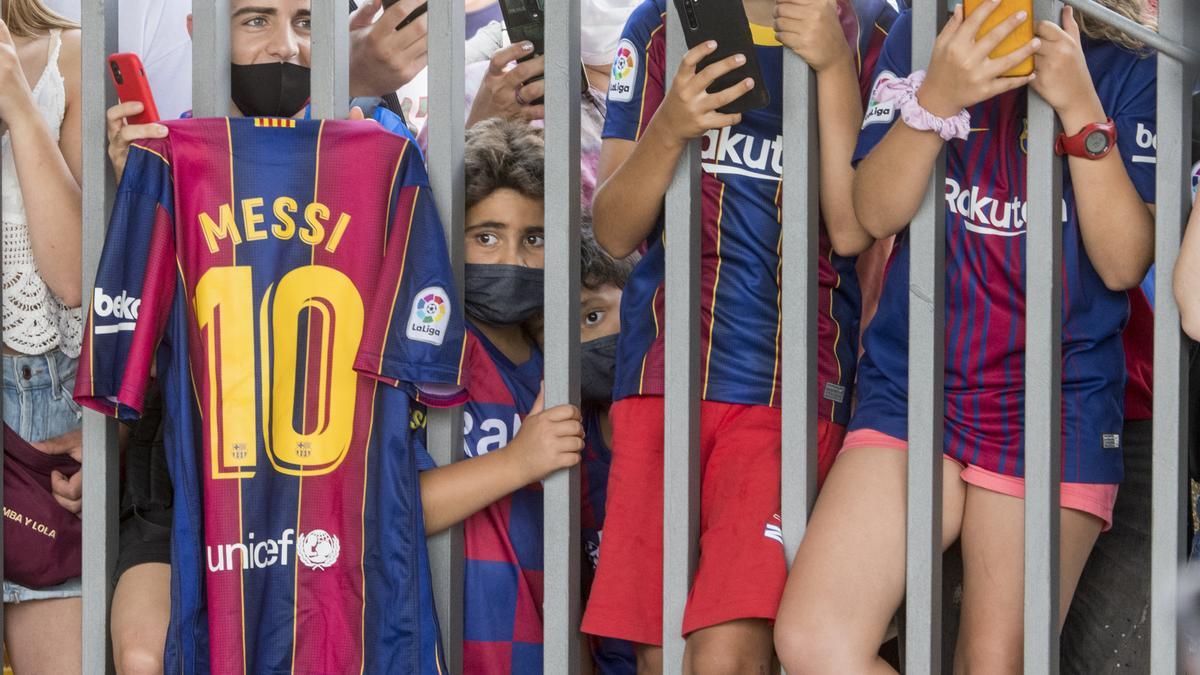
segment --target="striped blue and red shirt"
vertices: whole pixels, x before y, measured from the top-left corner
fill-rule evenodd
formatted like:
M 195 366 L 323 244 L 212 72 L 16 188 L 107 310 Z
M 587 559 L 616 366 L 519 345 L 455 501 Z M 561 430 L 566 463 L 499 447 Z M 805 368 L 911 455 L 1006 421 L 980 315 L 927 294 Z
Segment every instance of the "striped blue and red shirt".
M 1023 476 L 1026 198 L 1026 91 L 1016 90 L 970 108 L 973 130 L 968 140 L 948 142 L 945 203 L 947 244 L 945 454 L 1006 475 Z M 1063 246 L 1062 481 L 1119 484 L 1123 474 L 1121 442 L 1126 378 L 1122 333 L 1131 311 L 1128 293 L 1109 291 L 1089 260 L 1081 236 L 1069 166 L 1063 158 Z M 906 439 L 909 245 L 901 237 L 886 279 L 878 313 L 864 337 L 865 354 L 860 364 L 859 403 L 850 428 L 875 430 Z M 1083 49 L 1100 101 L 1118 126 L 1118 151 L 1139 194 L 1145 202 L 1154 202 L 1156 61 L 1109 43 L 1084 38 Z M 905 12 L 896 22 L 876 69 L 876 82 L 911 73 L 911 15 Z M 891 103 L 871 102 L 856 152 L 856 162 L 866 156 L 899 118 Z
M 752 26 L 757 55 L 771 99 L 769 107 L 745 113 L 738 125 L 708 132 L 702 139 L 701 316 L 701 388 L 703 399 L 742 404 L 779 406 L 783 347 L 780 312 L 782 191 L 782 47 L 768 26 Z M 819 303 L 819 411 L 822 417 L 845 425 L 849 418 L 855 376 L 861 299 L 852 259 L 835 255 L 823 225 L 820 232 Z M 618 350 L 614 398 L 663 394 L 665 239 L 661 217 L 645 244 L 645 254 L 625 287 L 622 302 L 622 329 Z M 665 73 L 665 0 L 647 0 L 635 10 L 626 26 L 612 70 L 604 137 L 638 141 L 661 103 L 671 74 Z M 895 12 L 885 0 L 862 0 L 863 20 L 845 3 L 841 14 L 848 41 L 856 47 L 861 71 L 869 73 Z
M 454 403 L 465 385 L 460 372 L 465 338 L 461 310 L 452 306 L 452 276 L 442 232 L 416 145 L 368 123 L 257 118 L 168 121 L 169 137 L 134 144 L 117 197 L 96 283 L 76 389 L 77 401 L 126 420 L 137 417 L 155 363 L 167 411 L 165 437 L 175 494 L 171 617 L 164 668 L 170 673 L 444 673 L 431 589 L 415 460 L 408 424 L 387 424 L 388 419 L 408 419 L 417 384 L 431 387 L 433 402 Z

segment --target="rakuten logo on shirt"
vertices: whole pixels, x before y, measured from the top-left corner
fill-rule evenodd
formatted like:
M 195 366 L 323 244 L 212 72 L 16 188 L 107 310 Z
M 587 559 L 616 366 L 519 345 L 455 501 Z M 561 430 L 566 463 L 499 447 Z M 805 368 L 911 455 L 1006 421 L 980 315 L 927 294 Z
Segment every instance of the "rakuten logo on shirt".
M 340 543 L 338 537 L 318 528 L 295 536 L 295 530 L 289 528 L 283 531 L 278 539 L 256 540 L 254 532 L 249 532 L 244 542 L 207 546 L 207 564 L 209 572 L 216 573 L 225 571 L 263 569 L 278 566 L 286 567 L 293 558 L 312 570 L 321 571 L 337 563 L 340 551 Z
M 779 181 L 783 170 L 782 163 L 783 141 L 781 136 L 770 139 L 734 132 L 732 126 L 706 132 L 702 138 L 702 169 L 711 175 L 731 174 L 771 181 Z
M 126 320 L 115 324 L 107 324 L 101 325 L 99 321 L 94 329 L 96 334 L 108 334 L 123 331 L 132 331 L 135 327 L 141 300 L 122 291 L 116 297 L 110 297 L 102 288 L 98 287 L 94 290 L 93 305 L 93 311 L 98 319 L 111 319 Z
M 1017 196 L 1002 202 L 985 194 L 977 185 L 965 189 L 955 179 L 947 177 L 946 182 L 946 193 L 945 197 L 949 211 L 963 218 L 963 225 L 968 230 L 979 234 L 1012 237 L 1025 234 L 1027 221 L 1027 204 Z M 1067 208 L 1064 200 L 1062 206 L 1064 223 L 1067 219 Z

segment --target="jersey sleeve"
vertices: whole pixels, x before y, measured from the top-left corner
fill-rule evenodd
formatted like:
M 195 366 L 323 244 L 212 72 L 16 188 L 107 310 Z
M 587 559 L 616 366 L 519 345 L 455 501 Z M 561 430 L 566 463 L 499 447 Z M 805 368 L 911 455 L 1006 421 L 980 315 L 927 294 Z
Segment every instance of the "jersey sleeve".
M 881 83 L 893 79 L 907 77 L 911 72 L 911 12 L 905 11 L 896 19 L 879 55 L 873 73 L 870 98 L 866 106 L 863 123 L 853 158 L 855 164 L 867 156 L 870 152 L 884 137 L 898 118 L 898 110 L 893 102 L 882 102 L 877 99 L 875 94 Z
M 631 14 L 618 45 L 611 72 L 607 100 L 607 111 L 602 137 L 637 141 L 660 104 L 664 95 L 665 33 L 663 12 L 657 0 L 647 0 Z
M 355 367 L 361 373 L 394 386 L 404 384 L 423 402 L 437 406 L 459 404 L 465 397 L 465 379 L 462 366 L 465 344 L 465 330 L 462 307 L 456 306 L 455 286 L 442 226 L 435 207 L 422 162 L 414 144 L 407 143 L 400 159 L 391 195 L 389 232 L 381 272 L 374 297 L 369 301 L 370 310 Z
M 142 410 L 154 357 L 173 305 L 177 276 L 173 226 L 174 214 L 171 168 L 163 153 L 152 148 L 133 145 L 112 212 L 89 311 L 75 389 L 75 400 L 82 405 L 127 420 L 138 418 Z
M 1117 128 L 1117 146 L 1126 167 L 1127 172 L 1143 201 L 1147 203 L 1154 203 L 1156 190 L 1156 151 L 1157 139 L 1156 116 L 1156 92 L 1157 58 L 1138 58 L 1120 91 L 1121 101 L 1113 108 L 1108 109 Z

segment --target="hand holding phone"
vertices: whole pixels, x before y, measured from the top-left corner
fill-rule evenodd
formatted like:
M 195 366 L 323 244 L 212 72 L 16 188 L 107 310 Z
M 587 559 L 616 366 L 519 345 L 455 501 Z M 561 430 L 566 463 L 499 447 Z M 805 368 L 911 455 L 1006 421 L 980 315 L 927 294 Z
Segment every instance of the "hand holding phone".
M 697 73 L 712 65 L 739 54 L 745 57 L 744 64 L 718 77 L 705 88 L 709 94 L 716 94 L 735 86 L 747 78 L 754 80 L 754 86 L 746 93 L 718 109 L 720 113 L 730 114 L 741 113 L 767 106 L 770 102 L 770 95 L 764 81 L 757 57 L 757 52 L 743 4 L 732 0 L 718 1 L 674 0 L 682 24 L 687 46 L 692 49 L 711 41 L 716 41 L 717 48 L 703 58 L 696 67 Z
M 153 123 L 159 121 L 159 116 L 145 71 L 139 56 L 134 53 L 119 53 L 111 55 L 108 59 L 110 75 L 116 89 L 119 100 L 123 103 L 134 101 L 140 102 L 143 107 L 142 112 L 127 119 L 129 124 L 139 125 Z
M 1000 0 L 999 5 L 983 23 L 976 36 L 979 39 L 1002 24 L 1010 17 L 1023 11 L 1026 17 L 1012 32 L 1008 34 L 990 54 L 990 58 L 997 59 L 1007 55 L 1024 46 L 1034 38 L 1033 8 L 1031 0 Z M 1004 73 L 1004 77 L 1022 77 L 1031 74 L 1035 68 L 1032 55 L 1013 68 Z M 965 15 L 969 16 L 990 0 L 964 0 Z

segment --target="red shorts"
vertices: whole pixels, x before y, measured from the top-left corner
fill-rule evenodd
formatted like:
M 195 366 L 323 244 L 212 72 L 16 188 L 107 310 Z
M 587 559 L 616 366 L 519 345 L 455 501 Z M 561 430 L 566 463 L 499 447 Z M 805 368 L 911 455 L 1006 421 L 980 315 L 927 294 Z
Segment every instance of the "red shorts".
M 1103 520 L 1105 532 L 1112 527 L 1113 511 L 1119 486 L 1115 484 L 1097 484 L 1062 482 L 1060 494 L 1060 506 L 1092 515 Z M 1023 478 L 1005 475 L 972 464 L 959 462 L 964 468 L 960 475 L 964 482 L 994 492 L 1023 499 L 1025 488 Z M 848 433 L 842 451 L 863 447 L 879 447 L 907 451 L 907 442 L 875 430 L 861 429 Z
M 774 620 L 787 575 L 780 523 L 781 411 L 769 407 L 702 401 L 701 406 L 701 486 L 699 562 L 685 612 L 682 634 L 738 619 L 755 618 Z M 631 397 L 615 403 L 611 412 L 613 428 L 613 459 L 609 476 L 606 519 L 598 567 L 581 628 L 586 633 L 658 646 L 662 640 L 663 423 L 663 397 Z M 819 478 L 822 482 L 840 447 L 845 431 L 840 425 L 819 422 Z

